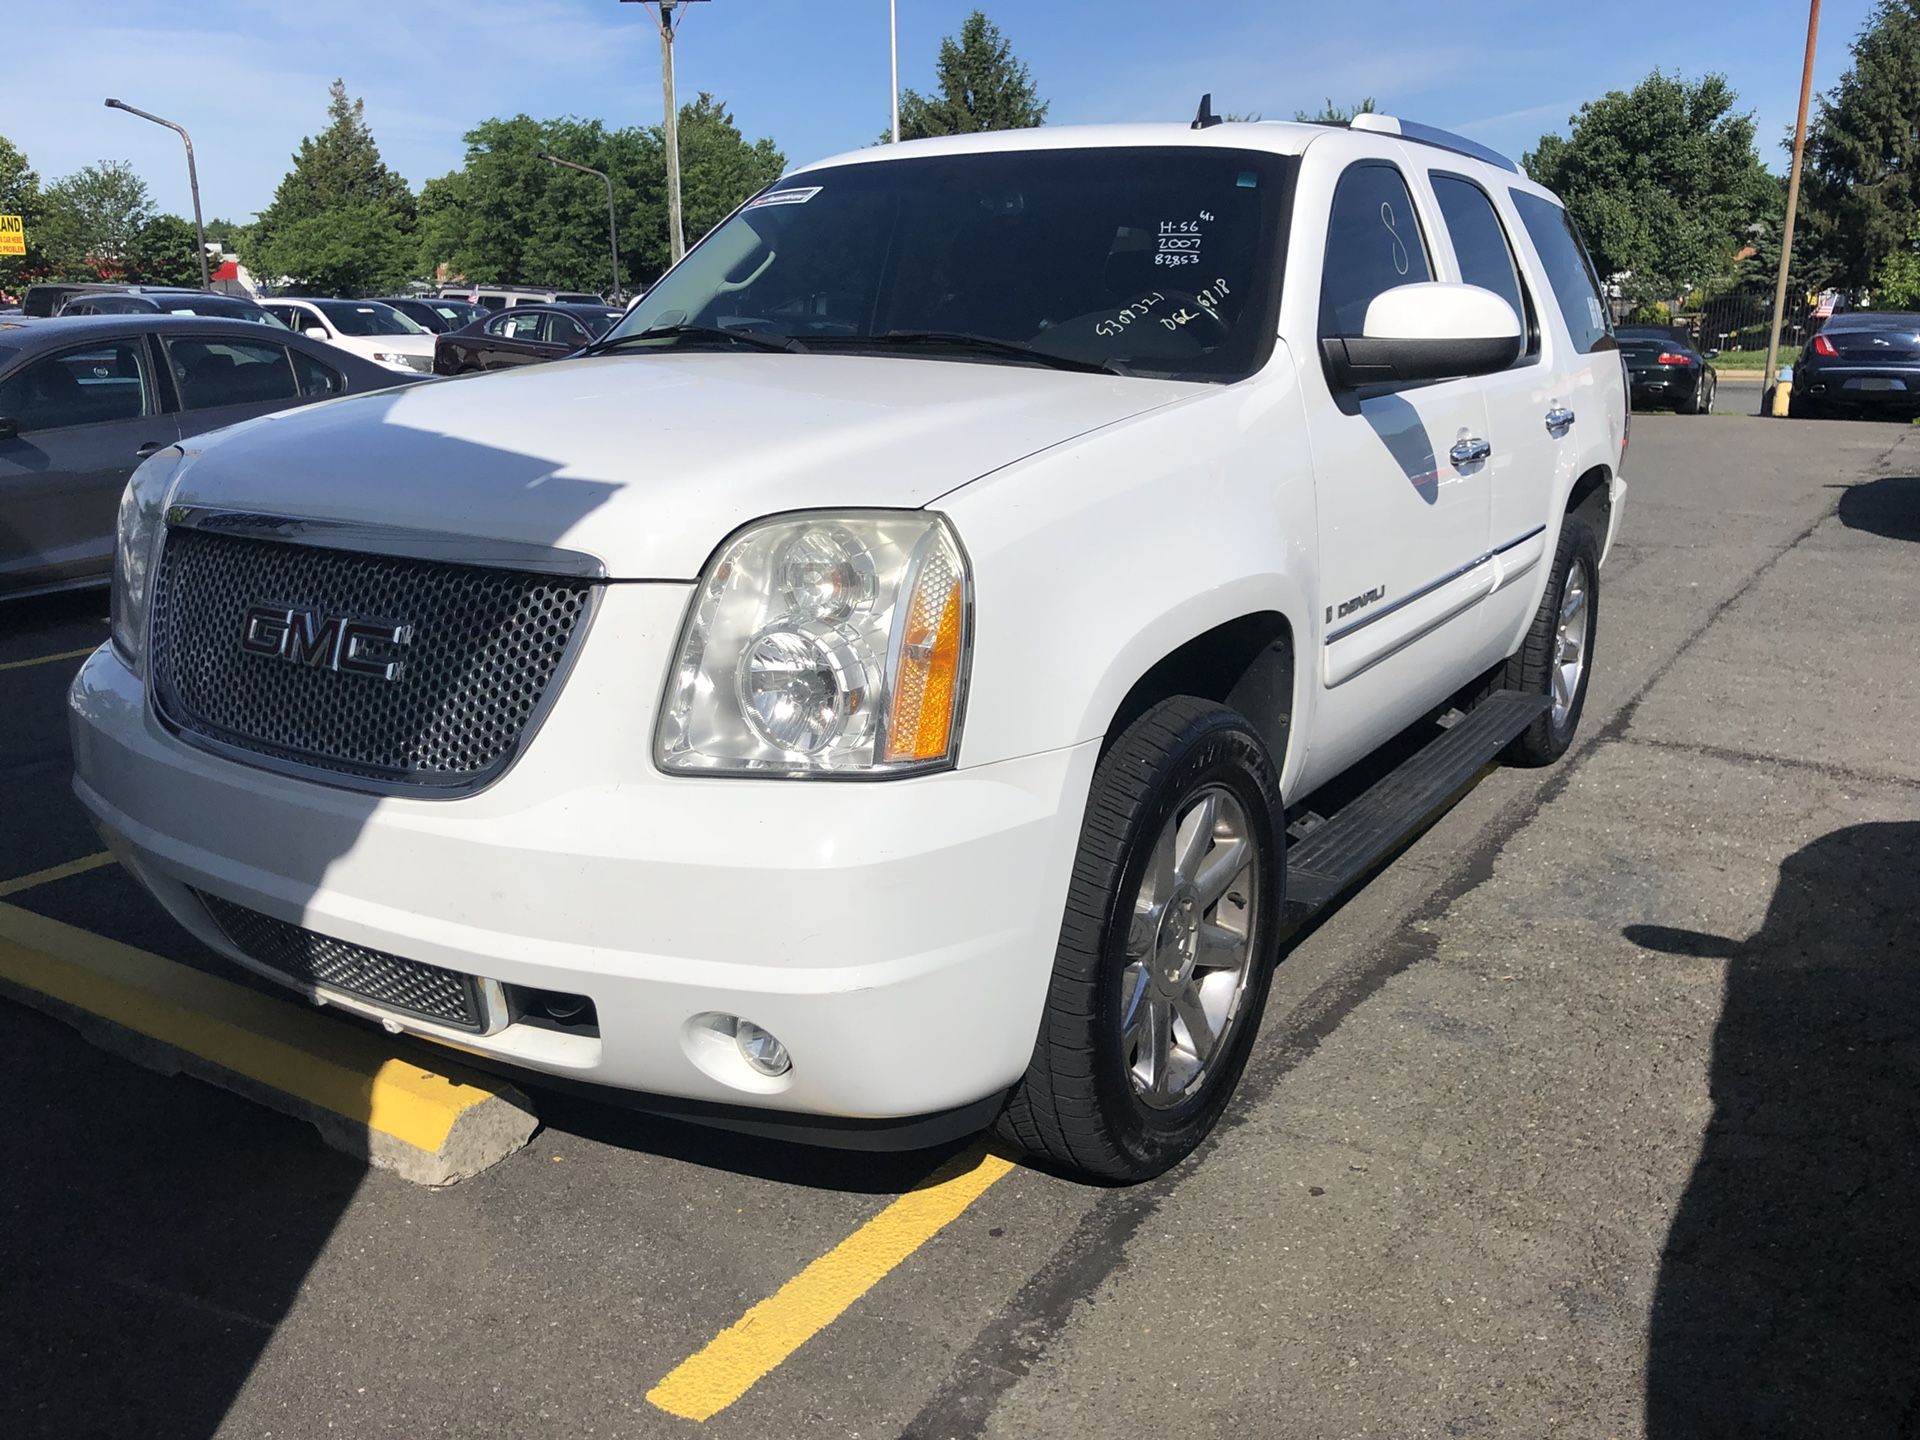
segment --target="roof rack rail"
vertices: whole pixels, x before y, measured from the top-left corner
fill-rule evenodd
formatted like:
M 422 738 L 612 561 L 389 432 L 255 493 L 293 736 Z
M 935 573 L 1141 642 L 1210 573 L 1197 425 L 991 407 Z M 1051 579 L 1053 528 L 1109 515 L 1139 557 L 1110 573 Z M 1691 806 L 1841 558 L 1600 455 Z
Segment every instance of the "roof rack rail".
M 1364 112 L 1351 117 L 1348 128 L 1366 132 L 1390 135 L 1468 156 L 1499 167 L 1515 174 L 1521 173 L 1518 164 L 1496 150 L 1460 135 L 1438 128 L 1374 112 Z

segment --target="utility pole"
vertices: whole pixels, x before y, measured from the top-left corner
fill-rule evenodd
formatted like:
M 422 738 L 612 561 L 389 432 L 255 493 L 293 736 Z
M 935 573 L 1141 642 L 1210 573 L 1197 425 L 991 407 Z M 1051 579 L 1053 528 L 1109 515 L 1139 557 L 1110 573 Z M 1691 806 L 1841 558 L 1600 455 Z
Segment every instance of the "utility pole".
M 896 144 L 900 141 L 898 56 L 897 13 L 897 0 L 889 0 L 891 79 L 891 141 Z
M 667 178 L 669 234 L 671 260 L 676 263 L 684 256 L 686 249 L 682 211 L 678 118 L 674 71 L 675 9 L 695 3 L 699 0 L 623 0 L 623 3 L 657 4 L 662 51 L 662 76 L 664 107 L 664 142 Z M 683 8 L 679 16 L 683 21 L 686 13 Z
M 1820 7 L 1820 0 L 1810 0 L 1809 17 L 1799 104 L 1793 144 L 1789 182 L 1769 342 L 1763 374 L 1762 414 L 1767 413 L 1769 397 L 1778 383 L 1776 369 L 1789 273 L 1789 267 L 1801 180 Z
M 185 145 L 198 242 L 198 258 L 203 290 L 210 290 L 210 277 L 193 145 L 189 135 L 183 126 L 127 104 L 114 98 L 104 100 L 105 107 L 118 109 L 174 131 L 180 135 Z
M 611 294 L 611 302 L 619 305 L 623 294 L 621 282 L 614 190 L 610 176 L 605 172 L 550 154 L 542 154 L 540 158 L 555 165 L 596 176 L 606 185 L 609 219 L 609 236 L 612 261 L 613 287 Z

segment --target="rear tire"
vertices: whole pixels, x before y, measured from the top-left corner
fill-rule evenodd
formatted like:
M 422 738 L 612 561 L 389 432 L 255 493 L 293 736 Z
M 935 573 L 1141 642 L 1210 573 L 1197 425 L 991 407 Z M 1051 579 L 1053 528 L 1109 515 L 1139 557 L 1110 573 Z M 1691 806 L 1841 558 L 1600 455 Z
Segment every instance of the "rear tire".
M 1551 706 L 1508 746 L 1502 757 L 1505 763 L 1525 767 L 1544 766 L 1558 760 L 1569 747 L 1578 727 L 1591 674 L 1597 628 L 1599 559 L 1598 543 L 1586 520 L 1571 512 L 1564 518 L 1549 581 L 1525 640 L 1507 663 L 1498 688 L 1548 696 Z
M 1181 1161 L 1210 1133 L 1238 1083 L 1256 1036 L 1271 976 L 1284 883 L 1284 821 L 1275 765 L 1260 737 L 1237 711 L 1195 697 L 1175 697 L 1153 706 L 1121 734 L 1098 764 L 1089 798 L 1045 1010 L 1029 1065 L 997 1122 L 998 1134 L 1036 1158 L 1085 1178 L 1115 1183 L 1145 1180 Z

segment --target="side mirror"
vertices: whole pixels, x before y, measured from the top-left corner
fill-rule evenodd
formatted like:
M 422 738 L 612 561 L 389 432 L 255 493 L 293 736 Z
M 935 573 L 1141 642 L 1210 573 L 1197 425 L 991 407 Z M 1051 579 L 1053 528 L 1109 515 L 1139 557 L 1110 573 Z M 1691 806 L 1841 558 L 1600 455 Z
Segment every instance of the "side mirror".
M 331 332 L 326 326 L 316 323 L 311 323 L 302 327 L 301 333 L 310 338 L 321 341 L 330 340 Z
M 1497 372 L 1515 363 L 1525 344 L 1520 320 L 1507 300 L 1481 287 L 1445 282 L 1422 282 L 1392 288 L 1375 297 L 1368 307 L 1360 335 L 1328 338 L 1321 341 L 1325 358 L 1337 381 L 1346 388 L 1473 376 Z
M 0 417 L 0 440 L 10 440 L 18 437 L 20 430 L 18 419 L 10 417 Z

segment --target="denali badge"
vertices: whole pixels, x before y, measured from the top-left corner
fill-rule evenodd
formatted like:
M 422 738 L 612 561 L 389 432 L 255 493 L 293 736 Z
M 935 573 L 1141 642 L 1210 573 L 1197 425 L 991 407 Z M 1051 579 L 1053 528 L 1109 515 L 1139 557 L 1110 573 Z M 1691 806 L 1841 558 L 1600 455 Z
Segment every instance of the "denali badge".
M 286 660 L 310 667 L 392 680 L 400 675 L 402 660 L 389 657 L 391 651 L 411 642 L 411 626 L 359 620 L 341 616 L 324 616 L 314 610 L 268 605 L 252 605 L 244 613 L 240 646 L 247 653 Z

